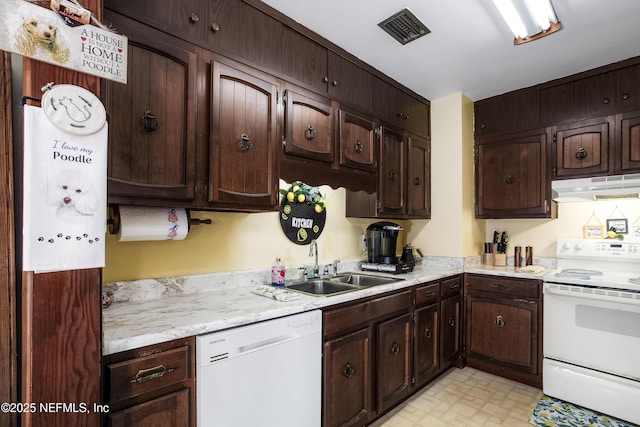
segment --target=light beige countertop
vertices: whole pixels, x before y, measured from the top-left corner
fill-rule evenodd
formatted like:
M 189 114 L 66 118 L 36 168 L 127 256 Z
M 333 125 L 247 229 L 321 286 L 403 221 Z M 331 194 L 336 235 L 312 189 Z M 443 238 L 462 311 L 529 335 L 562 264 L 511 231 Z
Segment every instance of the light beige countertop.
M 278 301 L 254 294 L 252 290 L 268 282 L 270 272 L 266 270 L 255 270 L 106 283 L 102 286 L 104 291 L 112 291 L 114 300 L 113 304 L 103 310 L 103 354 L 106 355 L 174 339 L 207 333 L 325 307 L 424 283 L 467 272 L 541 279 L 544 273 L 535 274 L 517 273 L 513 267 L 494 267 L 481 265 L 473 257 L 469 259 L 440 257 L 425 257 L 413 272 L 398 275 L 378 274 L 400 279 L 396 282 L 332 296 L 310 296 L 300 293 L 298 299 L 287 301 Z M 338 272 L 359 271 L 357 261 L 341 263 Z M 288 277 L 300 274 L 295 266 L 286 272 Z M 362 272 L 370 275 L 379 273 Z

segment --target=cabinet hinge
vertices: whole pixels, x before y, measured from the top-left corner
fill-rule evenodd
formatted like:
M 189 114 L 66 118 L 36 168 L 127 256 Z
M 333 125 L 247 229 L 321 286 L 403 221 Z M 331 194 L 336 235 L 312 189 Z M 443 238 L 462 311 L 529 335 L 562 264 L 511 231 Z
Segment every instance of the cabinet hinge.
M 284 135 L 282 138 L 281 145 L 284 150 L 286 147 L 286 139 Z
M 379 138 L 381 138 L 382 130 L 382 126 L 380 126 L 376 128 L 374 132 L 375 132 L 375 135 Z
M 285 92 L 287 91 L 283 92 L 282 98 L 283 106 L 286 102 L 287 96 L 287 92 Z
M 554 133 L 553 138 L 553 143 L 557 143 L 557 133 Z
M 554 167 L 552 171 L 553 175 L 553 176 L 557 176 L 557 168 Z

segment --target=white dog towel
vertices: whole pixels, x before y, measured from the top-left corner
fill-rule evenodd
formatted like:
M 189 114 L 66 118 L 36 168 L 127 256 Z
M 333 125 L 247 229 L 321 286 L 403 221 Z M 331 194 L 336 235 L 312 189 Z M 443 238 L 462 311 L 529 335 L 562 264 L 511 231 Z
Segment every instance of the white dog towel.
M 105 260 L 107 135 L 108 131 L 107 125 L 94 134 L 83 136 L 74 135 L 61 130 L 48 120 L 41 108 L 24 105 L 24 152 L 23 271 L 56 271 L 103 267 Z

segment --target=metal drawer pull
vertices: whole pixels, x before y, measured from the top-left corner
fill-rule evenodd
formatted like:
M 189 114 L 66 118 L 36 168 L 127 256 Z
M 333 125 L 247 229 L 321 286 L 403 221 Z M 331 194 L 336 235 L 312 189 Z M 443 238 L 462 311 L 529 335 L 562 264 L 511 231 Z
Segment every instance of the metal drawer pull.
M 317 136 L 317 132 L 313 127 L 312 125 L 309 125 L 307 129 L 305 131 L 305 138 L 309 140 L 310 140 L 316 137 Z
M 512 184 L 516 181 L 515 180 L 514 176 L 510 175 L 509 174 L 506 178 L 506 183 L 508 184 Z
M 200 18 L 198 14 L 196 13 L 192 13 L 190 17 L 190 21 L 193 23 L 195 23 L 199 22 Z
M 588 155 L 587 151 L 582 147 L 580 147 L 577 151 L 575 155 L 577 159 L 581 160 L 585 159 Z
M 356 153 L 361 153 L 363 150 L 363 145 L 358 139 L 355 144 L 355 145 L 354 149 Z
M 240 138 L 239 146 L 242 151 L 246 151 L 254 147 L 251 139 L 250 138 L 247 134 L 242 134 Z
M 499 283 L 495 284 L 492 284 L 491 287 L 497 289 L 503 289 L 507 287 L 503 284 Z
M 159 122 L 157 118 L 152 114 L 150 110 L 146 110 L 144 114 L 141 119 L 142 124 L 145 131 L 150 132 L 158 129 L 159 127 Z
M 354 367 L 348 362 L 344 365 L 343 374 L 346 378 L 350 378 L 354 375 L 356 371 Z
M 134 379 L 130 380 L 130 384 L 140 383 L 164 376 L 166 374 L 175 371 L 175 368 L 168 368 L 164 365 L 160 365 L 152 368 L 139 370 Z
M 424 334 L 427 339 L 430 339 L 432 336 L 432 332 L 429 328 L 425 328 L 425 330 Z
M 394 342 L 391 348 L 391 353 L 395 355 L 398 355 L 400 351 L 400 347 Z
M 449 325 L 452 327 L 456 326 L 455 325 L 455 318 L 452 316 L 450 316 L 448 320 Z
M 495 322 L 498 327 L 501 328 L 505 326 L 505 322 L 502 316 L 500 315 L 498 315 Z
M 215 23 L 212 23 L 210 27 L 211 31 L 216 32 L 218 32 L 220 30 L 220 26 L 219 24 L 214 22 Z
M 432 291 L 427 291 L 426 293 L 425 291 L 425 296 L 428 297 L 433 296 L 434 294 L 434 292 Z
M 392 182 L 396 181 L 398 175 L 396 171 L 395 170 L 391 170 L 389 174 L 389 178 Z

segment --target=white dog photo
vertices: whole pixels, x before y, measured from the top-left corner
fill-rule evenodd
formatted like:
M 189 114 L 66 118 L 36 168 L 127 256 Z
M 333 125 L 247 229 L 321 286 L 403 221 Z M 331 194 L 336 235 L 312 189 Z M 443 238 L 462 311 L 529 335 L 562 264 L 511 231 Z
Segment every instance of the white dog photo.
M 57 218 L 64 221 L 79 222 L 90 220 L 97 211 L 99 205 L 99 201 L 97 195 L 89 181 L 78 172 L 71 170 L 63 170 L 58 175 L 53 178 L 49 184 L 48 195 L 49 204 L 57 206 L 56 213 Z

